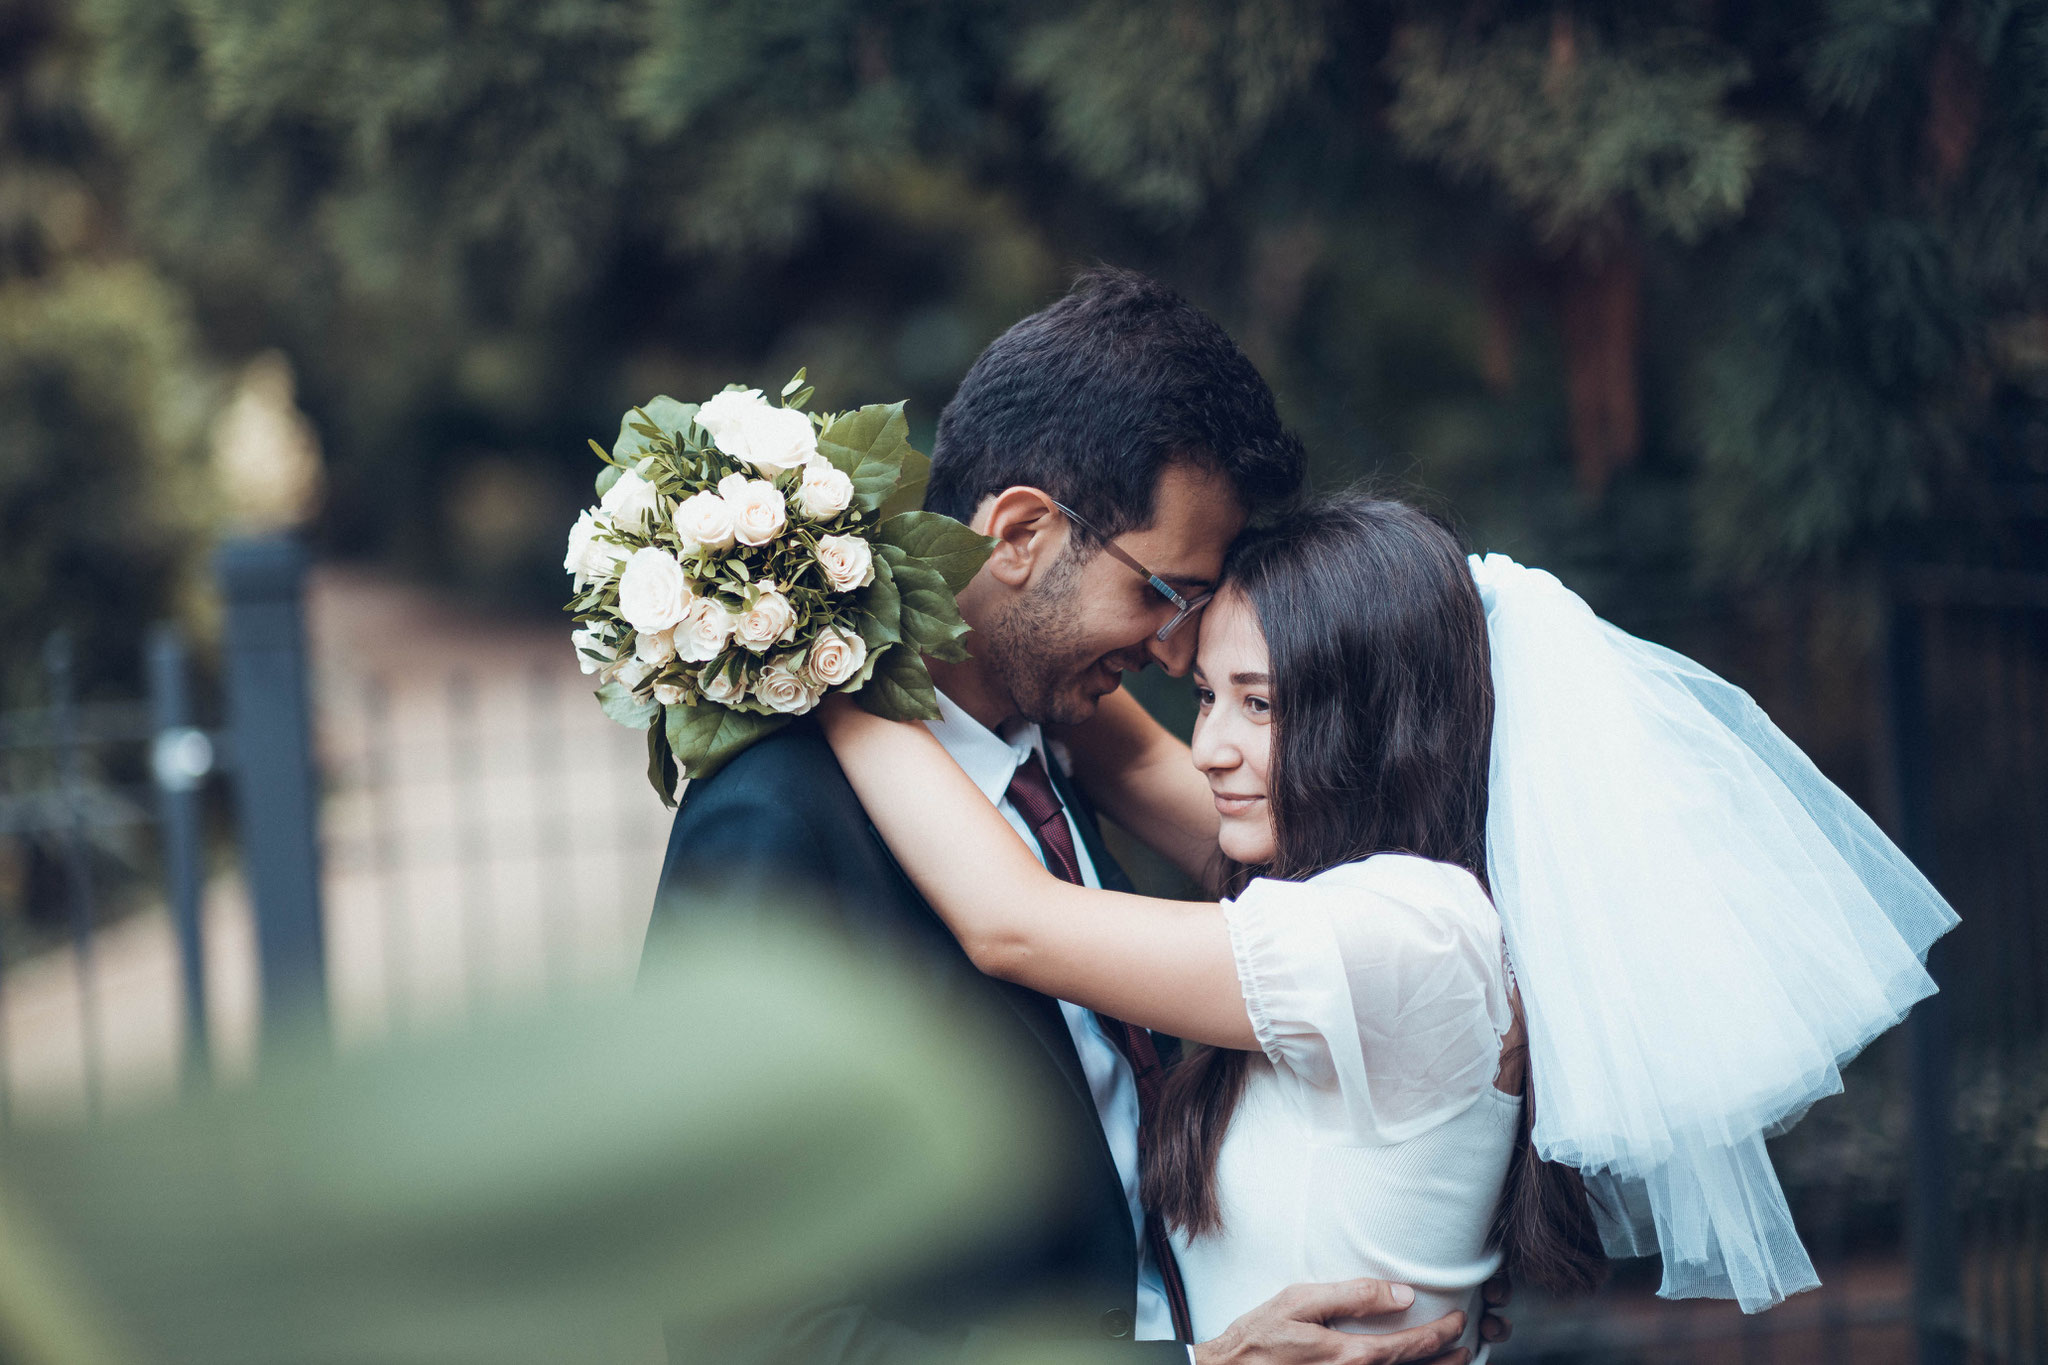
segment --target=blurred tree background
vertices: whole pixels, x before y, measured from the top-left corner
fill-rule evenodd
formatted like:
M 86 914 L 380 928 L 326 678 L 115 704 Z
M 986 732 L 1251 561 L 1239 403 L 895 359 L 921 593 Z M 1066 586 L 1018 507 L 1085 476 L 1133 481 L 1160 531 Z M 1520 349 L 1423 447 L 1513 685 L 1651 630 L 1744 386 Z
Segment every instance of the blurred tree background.
M 2048 4 L 2040 0 L 1398 4 L 1299 0 L 433 0 L 368 8 L 335 0 L 0 0 L 6 123 L 0 130 L 0 374 L 9 439 L 0 455 L 0 618 L 12 640 L 64 604 L 116 628 L 168 608 L 211 498 L 196 436 L 231 367 L 280 347 L 325 450 L 329 494 L 317 533 L 330 555 L 374 558 L 536 609 L 560 598 L 559 537 L 590 475 L 582 437 L 609 432 L 627 402 L 811 366 L 827 404 L 908 394 L 924 434 L 978 347 L 1098 259 L 1168 278 L 1226 322 L 1272 381 L 1327 484 L 1369 474 L 1435 499 L 1480 542 L 1559 569 L 1609 614 L 1680 643 L 1702 621 L 1739 642 L 1767 618 L 1793 650 L 1853 661 L 1870 640 L 1870 570 L 1889 556 L 2015 561 L 2041 557 L 2048 505 Z M 1694 646 L 1753 684 L 1768 669 Z

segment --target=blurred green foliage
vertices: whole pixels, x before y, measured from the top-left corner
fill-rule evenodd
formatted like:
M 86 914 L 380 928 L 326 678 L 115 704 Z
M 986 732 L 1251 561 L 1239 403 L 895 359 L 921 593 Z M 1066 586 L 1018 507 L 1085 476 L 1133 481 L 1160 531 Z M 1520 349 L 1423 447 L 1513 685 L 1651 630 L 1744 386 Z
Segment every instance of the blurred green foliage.
M 229 358 L 281 343 L 297 362 L 332 464 L 331 547 L 399 558 L 537 603 L 559 596 L 553 539 L 581 492 L 577 452 L 629 401 L 812 365 L 828 405 L 905 395 L 928 426 L 977 347 L 1095 258 L 1133 264 L 1173 280 L 1243 337 L 1332 480 L 1373 472 L 1423 486 L 1455 507 L 1479 539 L 1571 570 L 1609 607 L 1837 571 L 1901 542 L 1948 557 L 2023 552 L 2043 509 L 2043 251 L 2048 249 L 2048 2 L 2015 0 L 1413 5 L 1322 0 L 894 0 L 440 0 L 365 9 L 336 0 L 74 0 L 94 34 L 93 116 L 119 149 L 125 223 L 159 266 L 192 293 L 209 346 Z M 506 519 L 508 489 L 535 511 Z
M 850 1283 L 907 1284 L 979 1243 L 1027 1226 L 1057 1165 L 1030 1123 L 1029 1077 L 973 1018 L 938 1012 L 918 984 L 830 940 L 759 927 L 696 934 L 647 965 L 636 993 L 608 992 L 336 1059 L 324 1038 L 271 1050 L 255 1083 L 82 1129 L 15 1125 L 0 1141 L 0 1356 L 19 1365 L 340 1362 L 645 1362 L 663 1359 L 663 1324 L 685 1342 Z

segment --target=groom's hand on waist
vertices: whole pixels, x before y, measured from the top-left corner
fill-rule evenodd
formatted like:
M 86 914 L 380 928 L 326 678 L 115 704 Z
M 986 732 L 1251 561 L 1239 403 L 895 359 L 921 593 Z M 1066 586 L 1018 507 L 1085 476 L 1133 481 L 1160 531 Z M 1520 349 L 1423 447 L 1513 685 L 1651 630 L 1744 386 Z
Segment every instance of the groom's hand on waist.
M 1194 1365 L 1468 1365 L 1472 1352 L 1455 1346 L 1466 1325 L 1465 1313 L 1454 1312 L 1433 1322 L 1396 1332 L 1376 1335 L 1339 1331 L 1327 1325 L 1336 1320 L 1372 1318 L 1405 1311 L 1415 1302 L 1412 1288 L 1373 1279 L 1357 1279 L 1333 1283 L 1294 1285 L 1234 1321 L 1222 1334 L 1193 1348 Z

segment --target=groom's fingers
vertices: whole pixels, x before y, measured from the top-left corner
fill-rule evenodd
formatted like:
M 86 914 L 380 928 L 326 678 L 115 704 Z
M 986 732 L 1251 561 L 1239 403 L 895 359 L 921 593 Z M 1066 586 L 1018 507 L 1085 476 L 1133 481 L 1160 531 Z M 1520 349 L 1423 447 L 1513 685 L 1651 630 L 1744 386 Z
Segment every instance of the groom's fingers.
M 1399 1332 L 1380 1335 L 1344 1334 L 1348 1339 L 1343 1354 L 1338 1357 L 1346 1365 L 1467 1365 L 1471 1352 L 1452 1349 L 1464 1329 L 1465 1314 L 1455 1312 L 1433 1322 Z
M 1372 1278 L 1361 1278 L 1344 1281 L 1296 1285 L 1284 1292 L 1282 1305 L 1288 1317 L 1307 1322 L 1325 1322 L 1342 1318 L 1371 1318 L 1404 1310 L 1414 1303 L 1414 1290 L 1409 1286 Z

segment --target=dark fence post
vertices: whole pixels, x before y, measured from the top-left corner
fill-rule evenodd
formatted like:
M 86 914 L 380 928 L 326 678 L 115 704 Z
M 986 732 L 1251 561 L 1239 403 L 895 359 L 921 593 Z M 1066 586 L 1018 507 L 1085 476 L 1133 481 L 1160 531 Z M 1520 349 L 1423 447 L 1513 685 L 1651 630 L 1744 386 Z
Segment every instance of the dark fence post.
M 1952 1118 L 1952 1041 L 1945 993 L 1939 993 L 1915 1006 L 1906 1026 L 1912 1141 L 1908 1218 L 1913 1274 L 1913 1314 L 1919 1365 L 1955 1365 L 1962 1360 L 1959 1240 L 1949 1171 Z M 1895 585 L 1888 605 L 1885 657 L 1892 804 L 1900 847 L 1932 881 L 1937 875 L 1932 806 L 1933 769 L 1925 678 L 1926 643 L 1921 606 Z M 1935 971 L 1942 951 L 1938 943 L 1930 957 L 1930 971 Z
M 231 541 L 218 552 L 217 568 L 226 610 L 226 683 L 243 860 L 256 917 L 265 1036 L 274 1036 L 283 1025 L 325 1027 L 325 979 L 309 690 L 302 602 L 306 557 L 298 543 L 284 536 Z
M 153 741 L 152 758 L 167 887 L 179 946 L 186 1010 L 182 1076 L 188 1083 L 205 1078 L 209 1067 L 203 947 L 202 904 L 204 851 L 200 787 L 214 766 L 214 747 L 207 734 L 193 725 L 184 642 L 174 627 L 166 624 L 155 628 L 149 644 L 149 678 Z

